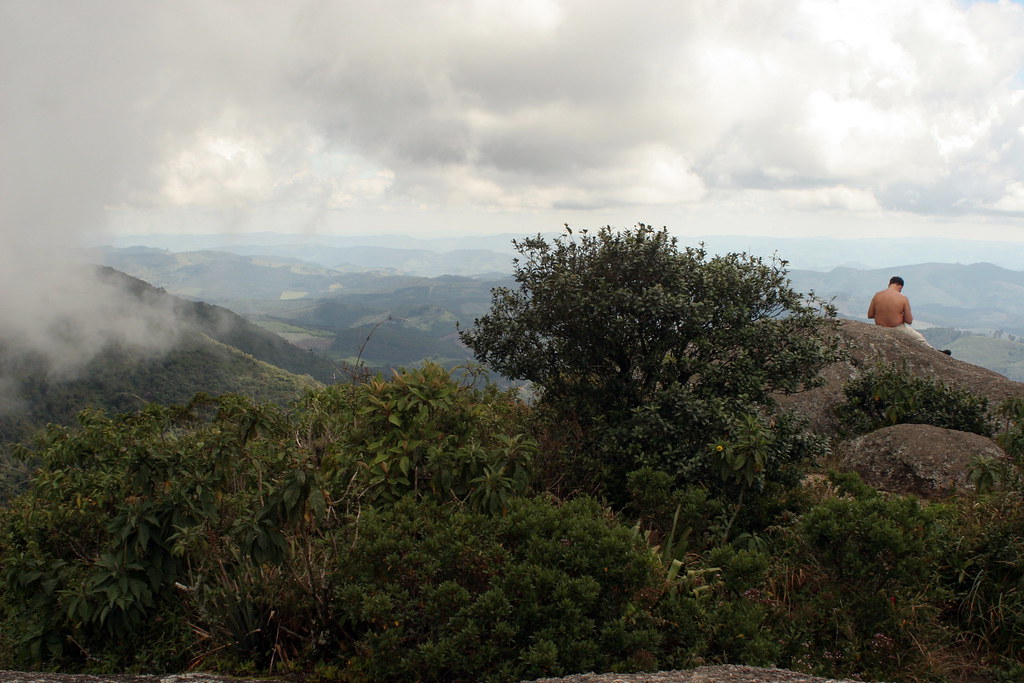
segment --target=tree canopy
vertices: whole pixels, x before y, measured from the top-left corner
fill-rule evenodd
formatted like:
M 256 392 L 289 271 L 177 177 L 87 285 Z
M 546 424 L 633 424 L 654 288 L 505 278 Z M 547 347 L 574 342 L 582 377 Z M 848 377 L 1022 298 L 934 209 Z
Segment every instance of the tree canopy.
M 733 431 L 738 421 L 772 403 L 773 392 L 793 392 L 814 384 L 820 369 L 837 358 L 838 341 L 833 332 L 835 310 L 830 304 L 790 288 L 784 261 L 734 253 L 710 256 L 702 246 L 681 248 L 667 230 L 641 224 L 631 230 L 602 229 L 575 235 L 570 229 L 550 242 L 539 236 L 516 241 L 515 288 L 494 288 L 491 309 L 460 336 L 482 362 L 512 378 L 530 380 L 540 389 L 542 401 L 588 425 L 615 422 L 618 433 L 631 449 L 679 451 L 689 458 L 709 440 Z

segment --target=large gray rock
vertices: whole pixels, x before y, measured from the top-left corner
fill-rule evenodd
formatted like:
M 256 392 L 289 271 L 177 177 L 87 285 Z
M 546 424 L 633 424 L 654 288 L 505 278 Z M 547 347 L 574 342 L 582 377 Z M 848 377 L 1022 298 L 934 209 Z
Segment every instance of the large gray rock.
M 926 499 L 936 499 L 974 488 L 967 478 L 972 460 L 978 456 L 1006 458 L 1004 451 L 990 439 L 976 434 L 917 424 L 901 424 L 880 429 L 843 444 L 837 450 L 837 454 L 845 467 L 857 472 L 867 484 L 879 490 L 901 494 L 913 494 Z

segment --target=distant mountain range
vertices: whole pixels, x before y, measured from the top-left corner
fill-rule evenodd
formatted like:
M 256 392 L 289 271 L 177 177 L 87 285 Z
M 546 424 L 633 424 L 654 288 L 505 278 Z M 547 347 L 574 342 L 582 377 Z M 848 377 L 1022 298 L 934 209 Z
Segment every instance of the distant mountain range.
M 149 248 L 106 249 L 89 251 L 89 256 L 180 296 L 214 303 L 231 309 L 298 346 L 337 363 L 383 369 L 412 364 L 428 358 L 449 367 L 470 361 L 473 354 L 458 341 L 456 324 L 469 325 L 489 308 L 491 287 L 511 282 L 510 274 L 489 278 L 449 275 L 425 277 L 359 264 L 351 268 L 333 269 L 281 256 L 245 256 L 224 252 L 208 251 L 177 253 Z M 393 262 L 408 260 L 408 250 L 396 249 Z M 506 273 L 511 273 L 511 256 L 506 256 Z M 465 252 L 450 252 L 445 258 Z
M 88 254 L 98 261 L 148 281 L 175 294 L 225 305 L 246 314 L 267 309 L 265 302 L 327 299 L 379 313 L 389 293 L 406 291 L 405 305 L 416 304 L 415 292 L 437 287 L 435 270 L 444 270 L 446 264 L 459 263 L 458 272 L 443 273 L 481 281 L 481 288 L 465 282 L 459 288 L 473 292 L 467 299 L 475 300 L 477 312 L 486 309 L 491 284 L 507 280 L 512 271 L 511 255 L 481 250 L 459 250 L 437 253 L 416 249 L 372 247 L 324 248 L 316 262 L 297 259 L 295 254 L 317 251 L 312 247 L 283 246 L 287 256 L 272 252 L 279 247 L 267 244 L 261 249 L 247 246 L 246 250 L 266 252 L 246 255 L 222 251 L 174 252 L 145 247 L 96 249 Z M 920 326 L 930 325 L 990 333 L 997 330 L 1024 336 L 1024 272 L 1006 269 L 991 263 L 925 263 L 864 270 L 844 266 L 825 271 L 794 269 L 788 272 L 795 289 L 834 299 L 843 316 L 863 320 L 872 294 L 885 287 L 891 274 L 902 274 Z M 461 310 L 452 311 L 459 320 L 469 312 L 464 290 Z M 344 259 L 343 267 L 328 267 L 322 264 Z M 418 303 L 438 303 L 427 296 Z
M 430 252 L 421 248 L 344 246 L 322 247 L 269 244 L 236 248 L 235 252 L 218 251 L 176 252 L 145 247 L 96 249 L 89 256 L 183 296 L 205 300 L 230 308 L 297 345 L 315 351 L 337 362 L 360 363 L 385 368 L 430 358 L 449 365 L 465 362 L 472 354 L 458 343 L 455 324 L 469 325 L 489 307 L 492 286 L 511 284 L 512 254 L 473 249 Z M 840 267 L 825 271 L 795 269 L 788 271 L 793 288 L 833 300 L 843 317 L 864 321 L 872 293 L 884 288 L 893 273 L 905 277 L 918 328 L 946 328 L 974 333 L 977 339 L 960 338 L 954 350 L 993 370 L 1016 375 L 1009 365 L 1016 351 L 999 352 L 980 340 L 1001 334 L 1000 344 L 1013 346 L 1024 333 L 1024 273 L 988 263 L 925 263 L 872 269 Z M 456 261 L 463 275 L 423 275 Z M 502 274 L 493 271 L 504 258 L 507 266 Z M 345 266 L 333 268 L 322 265 L 340 260 Z M 301 254 L 317 262 L 298 259 Z
M 112 245 L 95 248 L 100 252 L 124 249 L 148 248 L 166 253 L 193 253 L 214 252 L 267 260 L 283 265 L 291 261 L 341 272 L 386 271 L 398 274 L 431 277 L 445 275 L 461 275 L 475 277 L 490 277 L 509 272 L 515 252 L 512 242 L 517 236 L 505 235 L 464 239 L 419 239 L 402 236 L 380 236 L 353 238 L 324 236 L 315 242 L 299 241 L 297 236 L 271 234 L 245 235 L 245 242 L 230 236 L 171 236 L 127 237 L 114 240 Z
M 103 264 L 135 276 L 180 296 L 218 303 L 269 300 L 313 299 L 341 294 L 378 292 L 416 285 L 424 279 L 449 275 L 488 280 L 508 278 L 513 270 L 511 255 L 479 250 L 460 250 L 434 255 L 428 265 L 420 250 L 374 248 L 332 251 L 320 256 L 317 262 L 300 260 L 292 256 L 273 254 L 242 254 L 213 250 L 177 252 L 147 247 L 113 248 L 107 247 L 87 250 L 83 256 L 91 262 Z M 322 262 L 332 262 L 335 257 L 348 260 L 335 267 L 324 266 Z M 448 263 L 459 263 L 447 272 L 441 272 Z M 289 254 L 297 251 L 287 248 Z

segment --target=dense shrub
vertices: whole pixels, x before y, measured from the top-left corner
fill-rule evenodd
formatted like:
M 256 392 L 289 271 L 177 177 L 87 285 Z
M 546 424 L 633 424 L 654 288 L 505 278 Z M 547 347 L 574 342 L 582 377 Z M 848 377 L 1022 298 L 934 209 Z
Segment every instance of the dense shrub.
M 255 543 L 267 529 L 239 523 L 257 509 L 271 482 L 284 476 L 291 462 L 286 449 L 268 448 L 265 434 L 277 429 L 282 415 L 271 407 L 260 408 L 238 397 L 227 397 L 214 404 L 201 400 L 183 410 L 152 405 L 140 413 L 112 418 L 96 413 L 83 413 L 79 430 L 51 428 L 38 445 L 39 468 L 32 478 L 30 488 L 3 510 L 0 519 L 0 551 L 3 555 L 5 626 L 18 633 L 28 662 L 52 659 L 68 666 L 105 661 L 161 667 L 182 667 L 191 641 L 175 586 L 200 562 L 207 543 L 186 544 L 185 539 L 236 535 L 238 545 Z M 162 650 L 159 644 L 170 636 L 176 642 Z M 150 646 L 137 648 L 138 639 L 144 639 Z M 202 419 L 199 414 L 212 409 L 212 416 Z
M 993 434 L 994 426 L 988 411 L 988 400 L 963 389 L 951 386 L 937 378 L 927 378 L 913 375 L 907 367 L 896 364 L 881 364 L 859 374 L 844 386 L 845 402 L 836 408 L 842 424 L 854 434 L 866 433 L 887 426 L 910 423 L 925 424 L 988 436 Z
M 808 503 L 802 489 L 767 484 L 756 497 L 732 499 L 719 495 L 712 495 L 706 487 L 695 485 L 679 488 L 670 487 L 670 475 L 651 468 L 642 468 L 629 474 L 627 479 L 630 496 L 622 514 L 643 530 L 652 544 L 660 549 L 666 561 L 673 557 L 679 558 L 688 553 L 701 554 L 725 544 L 748 549 L 763 548 L 768 532 L 796 516 Z
M 481 512 L 500 513 L 511 497 L 527 491 L 536 444 L 523 435 L 525 406 L 492 386 L 482 390 L 454 381 L 451 372 L 431 363 L 422 367 L 395 374 L 389 381 L 379 377 L 361 383 L 328 387 L 309 392 L 299 404 L 298 444 L 327 479 L 334 500 L 357 492 L 360 505 L 387 506 L 407 494 L 443 501 L 460 501 Z
M 949 597 L 939 582 L 940 554 L 946 536 L 935 512 L 909 497 L 885 497 L 860 483 L 854 475 L 833 479 L 845 495 L 824 498 L 785 531 L 781 539 L 782 561 L 777 564 L 771 595 L 778 601 L 779 619 L 773 627 L 787 646 L 780 664 L 829 676 L 859 675 L 871 679 L 890 679 L 894 672 L 912 669 L 925 658 L 925 650 L 945 637 L 937 620 L 939 608 Z
M 357 680 L 510 681 L 585 671 L 618 671 L 655 668 L 660 633 L 650 611 L 660 592 L 657 565 L 647 545 L 589 499 L 579 499 L 560 506 L 542 498 L 515 500 L 504 517 L 486 517 L 465 511 L 408 501 L 341 531 L 344 553 L 338 555 L 332 611 L 338 628 L 334 637 L 344 646 L 342 676 Z
M 486 514 L 501 514 L 528 485 L 533 445 L 518 432 L 520 404 L 497 390 L 478 391 L 453 381 L 446 371 L 432 365 L 382 381 L 313 391 L 290 413 L 230 395 L 215 399 L 199 397 L 186 407 L 150 406 L 138 413 L 114 417 L 83 412 L 79 429 L 52 428 L 29 453 L 41 463 L 25 491 L 0 510 L 0 553 L 3 557 L 0 630 L 18 634 L 19 667 L 51 661 L 63 667 L 135 667 L 180 669 L 213 653 L 259 669 L 303 656 L 328 618 L 322 596 L 330 592 L 329 579 L 320 568 L 331 549 L 321 539 L 359 514 L 388 507 L 404 497 L 454 502 Z
M 995 440 L 1005 451 L 1009 457 L 1007 461 L 992 468 L 998 470 L 993 478 L 999 480 L 1006 489 L 1024 493 L 1024 397 L 1018 396 L 1005 399 L 997 407 L 995 411 L 997 418 L 1001 420 Z
M 341 424 L 376 424 L 359 394 L 331 393 L 288 414 L 232 397 L 111 418 L 85 413 L 81 430 L 52 430 L 35 451 L 42 463 L 25 492 L 0 511 L 4 582 L 0 587 L 0 664 L 5 668 L 53 667 L 99 671 L 201 669 L 250 673 L 287 671 L 338 680 L 511 680 L 592 670 L 667 669 L 719 662 L 779 666 L 831 676 L 908 680 L 949 678 L 940 660 L 960 645 L 987 653 L 1010 677 L 1022 658 L 1024 557 L 1020 499 L 1012 488 L 959 505 L 925 506 L 911 499 L 882 497 L 852 475 L 835 475 L 824 490 L 765 485 L 756 503 L 728 499 L 696 484 L 679 489 L 670 475 L 649 467 L 629 475 L 630 502 L 619 519 L 587 497 L 563 504 L 508 494 L 497 511 L 454 489 L 408 488 L 394 498 L 376 494 L 355 464 L 396 445 L 393 430 L 366 428 L 360 441 Z M 449 410 L 479 409 L 481 430 L 520 424 L 522 416 L 500 394 L 452 393 L 454 402 L 434 415 L 432 424 L 445 425 Z M 398 401 L 400 387 L 367 387 L 364 400 Z M 471 410 L 462 431 L 443 430 L 443 434 L 473 434 Z
M 774 606 L 769 601 L 761 599 L 769 557 L 757 551 L 737 550 L 729 546 L 720 546 L 703 555 L 689 557 L 671 581 L 669 591 L 658 604 L 657 615 L 664 620 L 664 641 L 661 655 L 672 668 L 686 668 L 709 663 L 740 663 L 762 666 L 775 666 L 781 658 L 782 643 L 771 627 Z

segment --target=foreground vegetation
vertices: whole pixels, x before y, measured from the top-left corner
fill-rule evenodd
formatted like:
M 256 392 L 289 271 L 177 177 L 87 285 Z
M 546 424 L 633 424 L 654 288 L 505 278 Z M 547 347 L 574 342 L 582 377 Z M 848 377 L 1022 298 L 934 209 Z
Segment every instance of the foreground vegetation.
M 586 671 L 637 671 L 738 662 L 869 680 L 955 680 L 964 673 L 1009 681 L 1024 675 L 1024 508 L 1021 504 L 1024 406 L 1014 401 L 998 408 L 999 426 L 984 403 L 957 390 L 910 381 L 895 369 L 878 368 L 849 385 L 843 417 L 851 431 L 894 422 L 961 419 L 983 433 L 997 428 L 1012 461 L 975 463 L 977 492 L 942 504 L 879 494 L 850 474 L 826 473 L 827 442 L 803 431 L 799 419 L 776 412 L 770 391 L 799 389 L 838 354 L 829 307 L 788 291 L 782 265 L 739 256 L 708 261 L 698 249 L 680 252 L 665 234 L 641 226 L 637 231 L 525 244 L 519 291 L 496 291 L 493 312 L 464 337 L 493 367 L 535 382 L 535 402 L 430 364 L 389 377 L 309 389 L 287 410 L 232 394 L 116 415 L 83 412 L 76 428 L 53 427 L 17 453 L 26 475 L 6 475 L 0 519 L 0 668 L 103 672 L 199 669 L 239 673 L 297 674 L 316 680 L 514 681 Z

